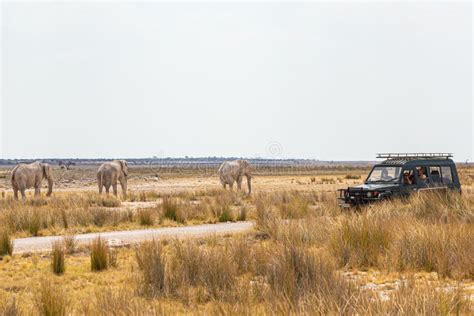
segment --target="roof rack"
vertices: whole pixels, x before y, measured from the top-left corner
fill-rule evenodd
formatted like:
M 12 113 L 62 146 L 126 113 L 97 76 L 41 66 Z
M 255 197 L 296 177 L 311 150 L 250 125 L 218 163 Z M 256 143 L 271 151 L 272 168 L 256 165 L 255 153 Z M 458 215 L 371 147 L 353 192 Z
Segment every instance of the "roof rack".
M 376 158 L 382 158 L 390 160 L 395 159 L 402 159 L 406 160 L 415 159 L 448 159 L 454 156 L 453 155 L 452 153 L 378 153 L 377 155 L 376 153 Z

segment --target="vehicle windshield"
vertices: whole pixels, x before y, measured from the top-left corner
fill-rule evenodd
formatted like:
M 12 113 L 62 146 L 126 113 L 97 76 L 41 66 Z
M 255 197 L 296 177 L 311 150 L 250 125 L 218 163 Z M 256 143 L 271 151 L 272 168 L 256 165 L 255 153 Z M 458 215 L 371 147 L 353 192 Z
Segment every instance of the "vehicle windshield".
M 375 166 L 366 181 L 368 183 L 374 183 L 379 182 L 377 183 L 393 182 L 399 179 L 401 170 L 401 167 L 395 166 Z

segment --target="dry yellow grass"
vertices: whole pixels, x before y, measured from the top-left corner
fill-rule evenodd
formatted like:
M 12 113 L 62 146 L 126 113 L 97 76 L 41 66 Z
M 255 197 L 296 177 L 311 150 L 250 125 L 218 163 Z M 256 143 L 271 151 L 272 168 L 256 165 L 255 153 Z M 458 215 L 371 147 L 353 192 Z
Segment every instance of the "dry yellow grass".
M 44 276 L 51 276 L 51 254 L 26 256 L 4 256 L 0 263 L 0 313 L 38 313 L 43 308 L 36 290 L 43 286 L 42 296 L 48 295 L 48 282 L 52 282 L 60 287 L 63 298 L 55 298 L 66 307 L 50 306 L 74 315 L 134 314 L 138 315 L 165 314 L 407 314 L 473 314 L 474 282 L 474 209 L 473 170 L 462 168 L 463 195 L 430 195 L 414 196 L 407 201 L 396 200 L 372 205 L 357 212 L 342 211 L 336 206 L 334 187 L 358 181 L 348 170 L 312 175 L 281 175 L 264 177 L 261 183 L 268 181 L 250 198 L 242 194 L 225 192 L 219 189 L 203 190 L 198 186 L 172 193 L 145 191 L 132 194 L 132 202 L 157 202 L 141 210 L 121 208 L 125 202 L 85 192 L 61 192 L 53 198 L 17 204 L 6 198 L 0 199 L 2 222 L 18 236 L 62 232 L 72 234 L 86 229 L 93 230 L 215 222 L 226 216 L 237 218 L 244 208 L 246 218 L 257 223 L 256 231 L 247 235 L 179 241 L 173 240 L 149 242 L 135 248 L 118 250 L 115 265 L 99 273 L 91 272 L 89 249 L 75 249 L 65 254 L 67 267 L 63 275 L 54 277 L 52 281 L 44 281 Z M 323 178 L 332 178 L 336 183 L 319 184 Z M 186 181 L 186 176 L 181 176 L 175 181 Z M 114 225 L 113 216 L 121 219 Z M 280 179 L 281 187 L 274 189 Z

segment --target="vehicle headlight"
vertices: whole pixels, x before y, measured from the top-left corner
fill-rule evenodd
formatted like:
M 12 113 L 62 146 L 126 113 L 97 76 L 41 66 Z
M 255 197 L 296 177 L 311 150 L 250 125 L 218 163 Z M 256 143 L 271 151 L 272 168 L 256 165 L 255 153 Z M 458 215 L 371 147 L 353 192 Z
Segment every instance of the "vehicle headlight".
M 373 196 L 373 192 L 369 192 L 371 191 L 367 192 L 367 197 L 370 198 Z

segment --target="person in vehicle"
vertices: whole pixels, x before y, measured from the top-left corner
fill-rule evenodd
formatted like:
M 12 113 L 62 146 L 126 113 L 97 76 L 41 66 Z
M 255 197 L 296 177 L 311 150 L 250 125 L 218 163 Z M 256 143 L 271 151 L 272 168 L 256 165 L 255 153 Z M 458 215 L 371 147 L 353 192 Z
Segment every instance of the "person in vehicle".
M 407 171 L 405 171 L 403 175 L 403 182 L 405 185 L 409 185 L 413 183 L 412 181 L 412 177 L 411 177 L 409 172 Z
M 427 182 L 426 169 L 425 167 L 421 167 L 417 168 L 417 174 L 419 182 L 419 184 L 423 186 L 427 186 Z

